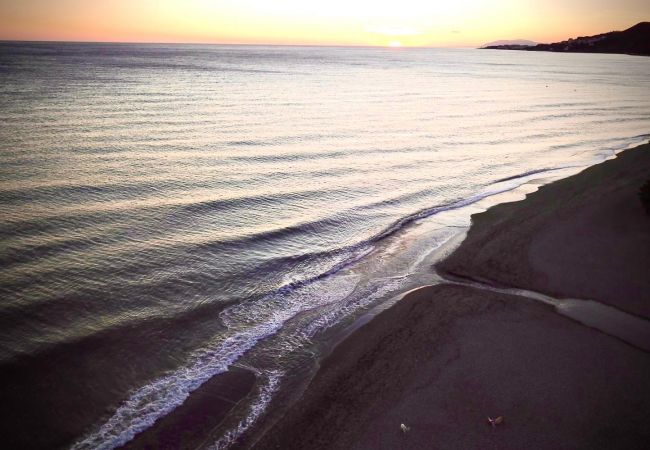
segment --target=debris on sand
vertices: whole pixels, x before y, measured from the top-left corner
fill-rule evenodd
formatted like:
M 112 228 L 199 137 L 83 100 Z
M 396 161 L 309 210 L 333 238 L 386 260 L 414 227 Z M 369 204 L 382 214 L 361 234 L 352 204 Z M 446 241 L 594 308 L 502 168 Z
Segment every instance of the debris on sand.
M 493 427 L 495 427 L 498 425 L 502 424 L 504 422 L 504 418 L 503 416 L 499 416 L 495 418 L 492 418 L 488 417 L 487 420 L 489 424 Z

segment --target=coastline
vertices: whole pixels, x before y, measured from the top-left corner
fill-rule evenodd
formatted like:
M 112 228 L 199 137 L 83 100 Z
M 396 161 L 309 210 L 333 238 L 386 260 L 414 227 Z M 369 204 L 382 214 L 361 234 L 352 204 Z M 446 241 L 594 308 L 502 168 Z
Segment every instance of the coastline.
M 441 283 L 442 278 L 430 268 L 464 240 L 472 215 L 495 204 L 519 199 L 539 186 L 574 173 L 648 139 L 650 101 L 647 92 L 650 59 L 608 56 L 523 55 L 434 48 L 400 52 L 378 48 L 350 48 L 344 52 L 321 46 L 299 49 L 143 46 L 77 44 L 73 49 L 53 43 L 45 45 L 17 44 L 5 47 L 9 88 L 5 115 L 11 119 L 2 153 L 4 164 L 2 240 L 4 246 L 1 290 L 4 296 L 0 344 L 4 440 L 10 448 L 223 448 L 252 446 L 302 396 L 324 359 L 348 336 L 417 288 Z M 595 327 L 635 347 L 645 331 L 630 333 L 628 314 L 619 324 L 605 310 L 606 322 Z M 489 287 L 493 292 L 514 294 L 506 288 Z M 457 285 L 477 283 L 459 278 Z
M 615 337 L 559 314 L 551 306 L 526 297 L 448 283 L 418 289 L 352 333 L 326 359 L 300 400 L 255 444 L 254 448 L 481 448 L 641 448 L 650 436 L 650 426 L 643 422 L 650 413 L 649 354 Z M 650 222 L 635 192 L 650 175 L 650 143 L 620 152 L 617 157 L 540 188 L 522 201 L 500 204 L 472 217 L 473 224 L 461 246 L 435 268 L 445 277 L 474 280 L 489 286 L 525 289 L 553 296 L 595 300 L 647 320 L 650 310 L 643 292 L 650 292 Z M 505 424 L 495 428 L 487 426 L 486 417 L 505 416 Z M 406 434 L 400 430 L 401 422 L 411 428 Z
M 648 230 L 648 218 L 638 197 L 639 188 L 650 176 L 650 143 L 621 152 L 614 158 L 588 168 L 578 174 L 540 187 L 538 191 L 528 195 L 524 202 L 503 203 L 472 217 L 473 224 L 462 244 L 435 268 L 444 275 L 468 278 L 494 285 L 528 289 L 560 298 L 574 298 L 595 300 L 645 318 L 650 318 L 650 305 L 647 294 L 650 290 L 650 234 Z

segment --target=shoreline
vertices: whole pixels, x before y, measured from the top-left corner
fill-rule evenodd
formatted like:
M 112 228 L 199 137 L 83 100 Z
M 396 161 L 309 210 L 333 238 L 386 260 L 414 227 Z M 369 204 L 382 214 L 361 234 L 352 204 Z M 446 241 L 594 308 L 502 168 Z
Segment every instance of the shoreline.
M 650 391 L 643 375 L 650 372 L 650 354 L 556 312 L 552 307 L 526 297 L 445 283 L 418 289 L 355 330 L 328 355 L 304 394 L 257 442 L 253 448 L 518 448 L 533 443 L 535 448 L 639 448 L 650 436 L 650 427 L 642 422 L 650 412 Z M 511 288 L 524 289 L 555 296 L 598 301 L 646 322 L 650 305 L 641 296 L 650 277 L 650 265 L 644 265 L 650 245 L 649 218 L 638 215 L 641 205 L 636 193 L 639 177 L 650 178 L 650 144 L 643 144 L 569 177 L 544 185 L 521 201 L 500 204 L 474 216 L 467 237 L 455 251 L 436 266 L 443 276 L 458 276 Z M 549 268 L 566 257 L 572 262 L 586 257 L 584 250 L 601 252 L 576 269 L 563 264 L 561 272 L 540 275 L 539 262 L 531 269 L 527 252 L 532 248 Z M 562 282 L 577 272 L 583 283 L 595 269 L 605 272 L 613 264 L 617 274 L 585 288 L 579 281 L 564 287 Z M 486 426 L 485 415 L 505 415 L 505 425 L 496 429 Z M 601 244 L 618 233 L 618 248 Z M 401 422 L 412 428 L 407 434 L 400 431 Z M 628 233 L 618 231 L 622 221 Z M 558 416 L 572 410 L 571 417 Z M 576 229 L 583 238 L 575 240 Z M 290 430 L 301 429 L 298 437 Z
M 405 55 L 359 51 L 342 56 L 326 48 L 268 54 L 242 49 L 188 49 L 170 54 L 169 49 L 108 48 L 95 56 L 93 46 L 33 48 L 16 44 L 7 49 L 9 92 L 6 115 L 12 121 L 4 142 L 5 180 L 0 184 L 7 213 L 2 220 L 3 268 L 2 398 L 6 413 L 1 430 L 9 448 L 101 448 L 140 447 L 249 448 L 302 396 L 326 356 L 342 340 L 416 288 L 442 282 L 430 269 L 445 252 L 438 250 L 453 237 L 452 251 L 466 235 L 471 215 L 498 203 L 521 198 L 536 187 L 573 174 L 650 138 L 650 98 L 646 94 L 650 62 L 627 57 L 539 58 L 522 62 L 520 55 L 437 49 Z M 341 79 L 348 95 L 341 95 Z
M 251 374 L 235 365 L 227 372 L 212 379 L 191 394 L 180 407 L 158 420 L 150 427 L 135 435 L 132 439 L 118 448 L 172 448 L 180 442 L 173 434 L 184 428 L 182 434 L 188 438 L 182 442 L 197 448 L 206 448 L 212 443 L 220 441 L 218 434 L 224 430 L 232 430 L 240 426 L 237 421 L 245 412 L 245 404 L 260 388 L 259 379 L 249 378 Z M 375 306 L 335 333 L 320 345 L 321 355 L 311 373 L 316 376 L 320 371 L 319 364 L 330 357 L 336 358 L 337 348 L 364 326 L 375 320 L 377 316 L 395 307 L 395 303 L 419 290 L 411 288 L 389 301 Z M 293 405 L 301 394 L 285 394 L 273 400 L 278 402 L 267 410 L 259 421 L 255 420 L 247 425 L 248 429 L 236 438 L 231 448 L 248 448 L 259 439 L 264 440 L 264 436 L 274 425 L 275 420 L 281 417 L 291 406 L 283 407 L 283 401 L 288 405 Z M 496 206 L 513 202 L 512 198 L 524 198 L 522 192 L 531 192 L 526 186 L 540 186 L 538 182 L 532 181 L 504 193 L 507 199 L 504 203 L 495 203 L 491 195 L 478 203 L 488 203 L 490 209 Z M 231 383 L 235 385 L 234 389 L 237 393 L 238 402 L 225 402 L 222 406 L 208 405 L 207 401 L 222 389 L 233 390 L 229 387 Z M 452 254 L 467 231 L 456 235 L 432 253 L 438 254 L 435 259 L 437 261 Z M 305 383 L 300 383 L 299 392 L 303 392 L 313 377 L 307 377 Z M 625 149 L 618 152 L 602 162 L 605 162 L 630 149 Z M 430 280 L 436 277 L 437 273 L 430 273 Z M 237 379 L 240 372 L 246 380 Z M 220 387 L 213 389 L 212 384 Z M 440 279 L 433 279 L 438 284 Z M 521 200 L 513 200 L 517 204 Z M 429 258 L 428 264 L 433 264 Z M 421 277 L 426 282 L 426 277 Z
M 130 440 L 118 447 L 125 450 L 154 449 L 204 448 L 206 444 L 211 443 L 210 439 L 213 431 L 238 404 L 244 400 L 254 388 L 256 377 L 253 372 L 233 365 L 227 371 L 213 377 L 188 396 L 187 400 L 171 413 L 156 421 L 152 426 L 137 434 Z
M 598 301 L 650 320 L 650 304 L 647 300 L 647 294 L 650 290 L 650 276 L 646 276 L 650 265 L 650 239 L 647 216 L 638 197 L 638 190 L 650 176 L 650 144 L 643 144 L 619 153 L 613 158 L 587 168 L 577 174 L 540 187 L 537 191 L 529 194 L 523 202 L 502 203 L 472 217 L 473 223 L 466 238 L 452 254 L 436 265 L 436 269 L 446 276 L 457 276 L 501 286 L 533 290 L 559 298 L 572 298 Z

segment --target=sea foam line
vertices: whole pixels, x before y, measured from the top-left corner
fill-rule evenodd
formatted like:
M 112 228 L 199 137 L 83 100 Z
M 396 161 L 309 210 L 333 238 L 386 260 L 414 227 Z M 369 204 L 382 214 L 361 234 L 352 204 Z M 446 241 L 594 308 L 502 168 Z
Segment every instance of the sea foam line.
M 248 315 L 255 318 L 257 322 L 247 328 L 236 331 L 218 344 L 196 352 L 188 365 L 158 379 L 134 391 L 130 396 L 100 428 L 72 446 L 72 450 L 100 449 L 109 450 L 121 446 L 133 439 L 137 434 L 152 426 L 156 420 L 168 414 L 183 403 L 193 391 L 214 376 L 224 372 L 243 355 L 254 347 L 259 341 L 277 333 L 287 322 L 305 309 L 325 305 L 337 301 L 351 293 L 356 283 L 356 277 L 345 277 L 343 285 L 308 289 L 304 292 L 293 292 L 293 296 L 286 297 L 285 292 L 270 295 L 256 302 L 247 305 Z M 234 305 L 232 312 L 235 317 L 239 315 L 242 305 Z M 305 301 L 305 297 L 319 300 L 315 302 Z M 232 314 L 223 314 L 222 318 L 233 318 Z M 237 322 L 230 324 L 234 327 L 239 326 Z M 269 310 L 269 303 L 276 307 Z
M 131 440 L 139 433 L 152 426 L 157 419 L 168 414 L 185 401 L 191 393 L 212 377 L 224 372 L 242 356 L 256 345 L 261 340 L 278 332 L 285 323 L 305 308 L 305 302 L 289 302 L 289 308 L 276 311 L 269 315 L 264 314 L 265 321 L 239 331 L 225 339 L 215 346 L 198 351 L 191 359 L 191 363 L 136 390 L 116 411 L 112 417 L 97 430 L 71 446 L 73 450 L 92 449 L 109 450 L 125 444 Z M 365 244 L 374 243 L 393 234 L 398 230 L 411 223 L 443 211 L 461 208 L 491 196 L 512 190 L 527 182 L 528 175 L 517 179 L 518 183 L 498 188 L 487 189 L 476 195 L 444 205 L 425 209 L 403 218 L 369 240 Z M 366 251 L 337 265 L 322 275 L 307 281 L 316 281 L 336 272 L 367 255 L 371 251 Z M 337 321 L 343 310 L 310 325 L 314 328 L 305 330 L 307 339 L 318 329 Z M 228 433 L 243 433 L 261 413 L 265 406 L 258 411 L 253 411 L 252 415 L 245 420 L 246 428 L 239 427 Z M 307 287 L 307 283 L 291 283 L 287 288 Z M 310 308 L 333 302 L 331 297 L 328 301 L 310 304 Z M 286 289 L 281 288 L 277 295 L 286 294 Z M 226 441 L 219 440 L 215 445 L 225 445 Z M 349 305 L 354 311 L 360 305 Z M 246 305 L 239 305 L 233 312 Z M 222 318 L 227 320 L 228 316 L 222 314 Z M 362 246 L 354 246 L 356 251 Z
M 84 450 L 89 449 L 110 450 L 125 444 L 131 440 L 138 434 L 152 426 L 156 420 L 168 414 L 185 401 L 191 393 L 212 377 L 224 372 L 242 356 L 256 345 L 261 340 L 278 332 L 286 322 L 307 307 L 312 308 L 334 302 L 342 296 L 332 298 L 322 292 L 342 292 L 338 290 L 320 290 L 321 298 L 317 304 L 307 304 L 303 301 L 289 301 L 285 296 L 292 288 L 307 288 L 314 285 L 299 283 L 292 283 L 253 304 L 236 305 L 223 311 L 220 317 L 227 326 L 235 327 L 242 323 L 242 317 L 254 317 L 256 322 L 247 328 L 236 332 L 215 346 L 200 350 L 191 359 L 189 364 L 136 390 L 100 428 L 72 446 L 72 450 Z M 325 273 L 331 274 L 348 265 L 339 263 L 331 270 Z M 471 203 L 490 194 L 485 194 L 471 200 L 467 199 L 463 204 Z M 279 308 L 274 311 L 269 309 L 270 303 Z M 383 234 L 385 236 L 393 234 L 393 230 Z M 310 281 L 324 280 L 320 276 Z M 359 260 L 358 255 L 354 256 L 351 261 Z M 343 296 L 347 296 L 352 291 L 348 290 Z M 255 315 L 255 308 L 262 314 Z M 364 257 L 369 252 L 361 252 Z M 403 221 L 400 226 L 406 225 Z
M 265 381 L 261 387 L 258 395 L 249 408 L 249 412 L 244 419 L 239 422 L 235 427 L 227 432 L 216 441 L 213 445 L 209 447 L 209 450 L 223 450 L 228 448 L 255 423 L 267 408 L 271 401 L 275 392 L 277 391 L 279 384 L 284 373 L 281 371 L 270 371 L 264 375 Z
M 91 449 L 108 450 L 121 446 L 133 439 L 137 434 L 152 426 L 157 419 L 166 415 L 183 403 L 190 393 L 212 377 L 227 370 L 229 366 L 251 348 L 265 335 L 258 327 L 241 332 L 229 337 L 213 348 L 201 350 L 194 358 L 191 364 L 138 389 L 117 409 L 113 416 L 96 431 L 72 446 L 73 450 Z

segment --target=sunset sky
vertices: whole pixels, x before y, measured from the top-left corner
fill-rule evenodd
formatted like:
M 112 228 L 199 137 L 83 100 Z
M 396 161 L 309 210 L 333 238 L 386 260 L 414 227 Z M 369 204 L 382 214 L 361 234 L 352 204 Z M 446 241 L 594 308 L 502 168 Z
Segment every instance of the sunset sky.
M 444 46 L 476 46 L 492 40 L 522 38 L 545 42 L 627 28 L 638 22 L 650 19 L 650 0 L 321 0 L 106 0 L 100 1 L 78 0 L 0 0 L 0 40 L 44 40 L 134 42 L 170 42 L 365 45 Z

